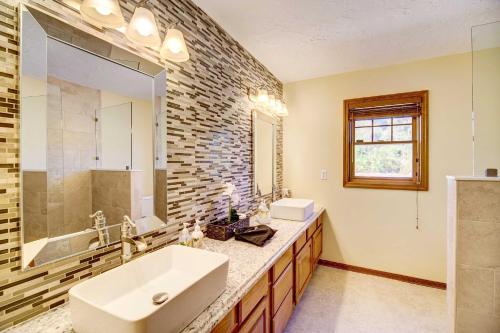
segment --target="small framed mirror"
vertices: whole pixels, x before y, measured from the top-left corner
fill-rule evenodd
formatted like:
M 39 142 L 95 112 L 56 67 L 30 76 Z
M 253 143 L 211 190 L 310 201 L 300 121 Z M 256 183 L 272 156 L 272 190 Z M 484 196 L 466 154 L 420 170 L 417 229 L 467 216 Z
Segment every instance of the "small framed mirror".
M 21 196 L 22 231 L 22 257 L 23 269 L 28 269 L 105 246 L 120 240 L 120 224 L 125 214 L 137 223 L 135 234 L 144 234 L 165 226 L 166 218 L 166 99 L 166 73 L 164 68 L 137 55 L 98 38 L 29 6 L 23 5 L 21 12 L 21 57 L 20 80 L 21 102 Z
M 275 170 L 276 156 L 275 146 L 276 140 L 276 129 L 277 119 L 273 116 L 258 110 L 252 110 L 253 142 L 253 161 L 254 183 L 253 189 L 254 193 L 257 197 L 272 196 L 275 186 L 275 180 L 276 174 Z

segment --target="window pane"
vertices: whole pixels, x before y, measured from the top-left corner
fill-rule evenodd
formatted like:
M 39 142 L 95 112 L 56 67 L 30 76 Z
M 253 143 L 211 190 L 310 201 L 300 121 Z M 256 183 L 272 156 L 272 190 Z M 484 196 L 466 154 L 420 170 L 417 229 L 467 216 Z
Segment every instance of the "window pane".
M 371 142 L 372 136 L 372 128 L 370 127 L 366 127 L 368 128 L 356 128 L 355 131 L 355 141 L 358 142 Z
M 370 119 L 366 120 L 356 120 L 355 123 L 355 127 L 361 127 L 372 126 L 372 120 Z
M 393 129 L 393 141 L 408 141 L 412 140 L 412 125 L 400 125 L 398 126 L 394 126 Z
M 394 125 L 403 124 L 411 124 L 412 122 L 412 117 L 403 117 L 399 118 L 393 118 L 393 123 Z
M 369 145 L 355 145 L 355 176 L 362 177 L 374 177 L 411 178 L 413 173 L 412 168 L 412 150 L 412 144 L 373 144 Z
M 387 125 L 391 125 L 391 119 L 389 118 L 378 118 L 380 119 L 375 119 L 373 120 L 373 124 L 374 126 Z
M 373 138 L 374 142 L 379 141 L 390 141 L 391 139 L 391 126 L 383 126 L 381 127 L 374 127 L 373 130 Z

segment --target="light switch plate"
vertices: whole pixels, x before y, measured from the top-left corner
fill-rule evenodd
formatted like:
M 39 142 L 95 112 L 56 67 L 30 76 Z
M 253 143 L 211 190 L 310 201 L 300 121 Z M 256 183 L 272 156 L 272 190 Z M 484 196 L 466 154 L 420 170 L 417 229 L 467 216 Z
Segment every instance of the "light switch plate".
M 320 172 L 320 180 L 327 180 L 327 171 L 326 169 L 322 169 Z

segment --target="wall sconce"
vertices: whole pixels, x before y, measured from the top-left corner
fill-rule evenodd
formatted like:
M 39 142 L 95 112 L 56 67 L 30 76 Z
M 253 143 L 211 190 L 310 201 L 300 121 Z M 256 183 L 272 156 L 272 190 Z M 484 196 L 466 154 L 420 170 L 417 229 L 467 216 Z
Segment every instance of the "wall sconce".
M 118 0 L 84 0 L 80 7 L 80 11 L 83 19 L 88 22 L 94 25 L 101 27 L 114 28 L 118 28 L 124 25 L 125 21 L 122 14 L 119 4 Z
M 143 0 L 136 6 L 134 13 L 126 31 L 126 37 L 132 42 L 153 48 L 157 48 L 160 46 L 161 42 L 154 14 L 149 7 L 148 0 Z

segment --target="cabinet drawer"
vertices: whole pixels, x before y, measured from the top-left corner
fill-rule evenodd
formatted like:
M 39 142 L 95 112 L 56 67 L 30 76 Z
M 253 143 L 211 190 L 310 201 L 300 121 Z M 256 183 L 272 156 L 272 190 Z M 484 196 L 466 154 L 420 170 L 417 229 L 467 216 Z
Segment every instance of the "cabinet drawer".
M 280 306 L 288 293 L 293 287 L 293 265 L 289 264 L 284 272 L 278 280 L 272 287 L 273 294 L 272 299 L 272 307 L 271 307 L 273 316 L 277 311 Z
M 212 333 L 232 333 L 237 326 L 238 325 L 237 314 L 237 309 L 235 306 L 224 318 L 211 332 Z
M 268 273 L 265 273 L 264 275 L 252 288 L 243 298 L 241 302 L 240 309 L 240 322 L 243 322 L 252 311 L 259 303 L 261 299 L 267 295 L 268 293 L 269 284 Z
M 273 283 L 277 281 L 283 272 L 291 262 L 293 258 L 293 250 L 291 246 L 275 264 L 273 268 L 273 277 L 272 279 Z
M 269 308 L 268 306 L 269 302 L 267 297 L 264 297 L 258 304 L 248 318 L 239 329 L 239 333 L 269 333 L 270 329 L 269 328 L 270 319 L 269 318 Z
M 305 231 L 303 234 L 299 236 L 299 237 L 294 244 L 294 253 L 297 254 L 302 248 L 306 242 L 307 240 L 307 236 Z
M 316 229 L 316 221 L 310 225 L 307 230 L 307 239 L 309 239 L 313 236 L 314 232 Z
M 286 296 L 281 306 L 274 317 L 272 323 L 273 333 L 282 333 L 285 329 L 289 319 L 293 312 L 294 307 L 293 303 L 292 290 L 290 290 Z

